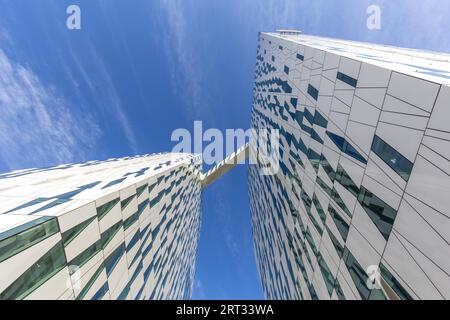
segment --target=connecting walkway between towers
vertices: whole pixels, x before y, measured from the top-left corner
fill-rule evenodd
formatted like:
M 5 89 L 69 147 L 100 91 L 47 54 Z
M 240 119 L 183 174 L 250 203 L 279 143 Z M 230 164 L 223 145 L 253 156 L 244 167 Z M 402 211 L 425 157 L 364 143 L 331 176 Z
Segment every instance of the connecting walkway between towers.
M 204 188 L 206 187 L 222 176 L 238 164 L 243 164 L 249 156 L 249 144 L 246 144 L 230 155 L 218 164 L 208 171 L 201 176 L 202 186 Z

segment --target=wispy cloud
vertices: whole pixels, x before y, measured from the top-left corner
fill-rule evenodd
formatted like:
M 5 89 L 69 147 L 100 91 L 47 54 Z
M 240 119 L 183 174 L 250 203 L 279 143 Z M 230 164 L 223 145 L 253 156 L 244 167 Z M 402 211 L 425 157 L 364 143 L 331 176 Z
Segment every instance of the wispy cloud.
M 232 212 L 229 204 L 223 198 L 223 192 L 226 192 L 225 188 L 221 186 L 213 186 L 216 197 L 217 212 L 219 213 L 219 220 L 221 224 L 221 229 L 225 241 L 226 247 L 230 255 L 235 259 L 237 259 L 239 255 L 239 250 L 238 243 L 233 233 L 233 227 Z
M 97 77 L 102 80 L 100 84 L 92 87 L 93 93 L 102 97 L 102 108 L 112 113 L 121 126 L 125 136 L 129 143 L 130 148 L 134 153 L 138 153 L 138 146 L 133 128 L 126 114 L 125 109 L 118 93 L 117 89 L 103 60 L 99 57 L 95 48 L 91 48 L 91 54 L 93 61 L 96 66 Z M 78 65 L 82 68 L 80 64 Z
M 206 295 L 204 287 L 202 282 L 200 279 L 196 279 L 194 282 L 193 292 L 192 295 L 197 298 L 195 299 L 199 299 L 201 300 L 206 299 Z
M 60 57 L 61 64 L 74 87 L 73 89 L 77 91 L 79 99 L 85 101 L 88 93 L 93 98 L 89 100 L 90 107 L 95 107 L 96 110 L 109 115 L 116 119 L 122 129 L 129 146 L 134 153 L 138 153 L 138 145 L 135 137 L 135 133 L 132 125 L 127 117 L 123 103 L 118 93 L 115 83 L 111 77 L 109 70 L 104 61 L 99 55 L 93 43 L 89 41 L 86 44 L 88 51 L 84 53 L 88 55 L 90 64 L 95 66 L 94 70 L 89 69 L 83 60 L 81 60 L 77 49 L 72 46 L 68 40 L 66 43 L 67 47 L 68 59 Z M 78 82 L 84 83 L 88 89 L 87 92 L 81 91 Z
M 192 43 L 192 35 L 194 31 L 191 24 L 195 22 L 195 18 L 190 20 L 187 14 L 186 5 L 186 1 L 176 0 L 162 0 L 160 3 L 163 14 L 163 19 L 161 27 L 162 41 L 165 53 L 169 61 L 170 75 L 172 83 L 172 90 L 175 95 L 180 95 L 187 103 L 191 115 L 199 119 L 211 118 L 209 115 L 210 111 L 208 107 L 210 100 L 205 86 L 208 82 L 205 78 L 203 71 L 205 67 L 197 57 L 197 49 Z
M 43 166 L 84 160 L 86 156 L 92 149 L 101 134 L 100 130 L 88 114 L 79 115 L 73 112 L 68 102 L 61 96 L 53 86 L 43 83 L 39 77 L 30 69 L 12 60 L 4 51 L 0 48 L 0 158 L 7 170 L 33 166 Z

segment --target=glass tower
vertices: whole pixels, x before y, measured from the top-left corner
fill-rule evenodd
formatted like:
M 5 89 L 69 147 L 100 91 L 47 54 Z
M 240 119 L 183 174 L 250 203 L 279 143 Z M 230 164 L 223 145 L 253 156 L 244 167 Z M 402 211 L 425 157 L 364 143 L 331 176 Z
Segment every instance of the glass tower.
M 92 162 L 41 169 L 24 170 L 0 175 L 0 299 L 189 299 L 191 294 L 201 219 L 201 157 L 187 154 L 157 154 Z
M 450 55 L 409 49 L 308 36 L 294 30 L 281 30 L 274 33 L 259 33 L 251 125 L 255 129 L 279 130 L 279 171 L 272 175 L 263 174 L 259 164 L 250 166 L 248 176 L 255 254 L 266 297 L 278 299 L 450 299 L 450 87 Z

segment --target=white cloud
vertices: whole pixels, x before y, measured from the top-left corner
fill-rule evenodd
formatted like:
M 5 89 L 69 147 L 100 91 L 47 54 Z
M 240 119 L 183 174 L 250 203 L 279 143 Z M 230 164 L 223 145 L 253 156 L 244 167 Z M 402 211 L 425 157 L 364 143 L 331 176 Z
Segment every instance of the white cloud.
M 58 94 L 53 86 L 44 84 L 32 70 L 10 59 L 4 51 L 0 48 L 0 160 L 5 167 L 10 170 L 29 167 L 51 165 L 79 161 L 83 161 L 93 148 L 101 133 L 100 129 L 96 126 L 89 114 L 80 115 L 73 112 L 68 102 Z
M 186 14 L 185 1 L 175 0 L 162 0 L 161 7 L 165 13 L 163 22 L 161 26 L 160 25 L 164 49 L 169 61 L 170 73 L 172 84 L 172 90 L 175 95 L 181 95 L 187 102 L 190 111 L 193 116 L 201 119 L 210 118 L 209 113 L 209 105 L 210 99 L 204 86 L 208 83 L 204 76 L 203 70 L 207 67 L 200 61 L 196 57 L 197 48 L 192 43 L 192 34 L 194 31 L 190 23 L 195 23 L 195 21 L 190 21 Z M 167 28 L 162 27 L 167 25 Z
M 193 293 L 192 295 L 197 297 L 198 299 L 202 300 L 206 299 L 206 295 L 202 281 L 198 279 L 194 280 Z
M 133 128 L 129 121 L 123 108 L 122 103 L 114 83 L 103 60 L 97 55 L 97 52 L 94 47 L 91 50 L 91 55 L 96 66 L 96 70 L 98 77 L 101 81 L 99 85 L 95 87 L 91 82 L 89 85 L 94 94 L 102 96 L 102 106 L 104 110 L 112 112 L 121 126 L 125 136 L 129 143 L 129 146 L 134 153 L 138 153 L 138 148 Z M 87 74 L 81 66 L 81 63 L 78 62 L 78 68 L 83 71 L 85 75 Z M 84 76 L 86 81 L 90 81 L 88 77 Z

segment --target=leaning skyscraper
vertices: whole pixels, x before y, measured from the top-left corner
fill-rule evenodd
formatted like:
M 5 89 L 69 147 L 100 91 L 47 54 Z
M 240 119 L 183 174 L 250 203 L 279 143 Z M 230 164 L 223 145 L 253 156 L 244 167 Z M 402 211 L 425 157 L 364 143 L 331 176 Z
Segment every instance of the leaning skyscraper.
M 66 165 L 44 169 L 23 170 L 0 175 L 0 300 L 7 299 L 187 299 L 191 296 L 201 217 L 201 156 L 186 154 L 157 154 L 151 155 L 88 162 L 83 164 Z
M 450 299 L 450 289 L 450 55 L 303 35 L 298 31 L 282 30 L 275 33 L 259 33 L 251 126 L 256 129 L 279 130 L 280 138 L 278 149 L 280 159 L 278 173 L 271 175 L 262 173 L 262 165 L 251 165 L 248 177 L 255 252 L 259 271 L 266 297 L 281 299 Z

